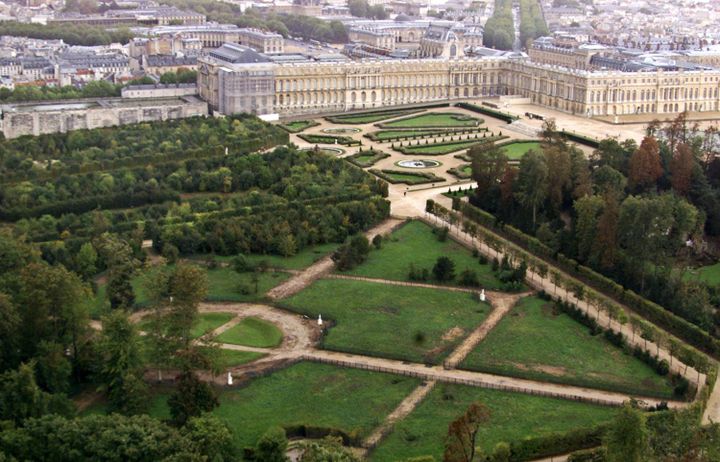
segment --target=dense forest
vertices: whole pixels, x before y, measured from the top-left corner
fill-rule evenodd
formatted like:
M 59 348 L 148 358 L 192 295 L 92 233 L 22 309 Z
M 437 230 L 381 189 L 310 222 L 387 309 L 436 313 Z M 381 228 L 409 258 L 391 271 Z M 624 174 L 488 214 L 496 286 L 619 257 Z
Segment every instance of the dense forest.
M 340 43 L 346 43 L 348 39 L 347 31 L 344 25 L 339 21 L 326 21 L 313 17 L 300 15 L 278 14 L 263 15 L 256 10 L 251 8 L 243 13 L 239 6 L 224 2 L 218 2 L 211 0 L 160 0 L 162 4 L 172 5 L 182 9 L 192 10 L 207 15 L 208 20 L 228 24 L 235 24 L 241 27 L 249 27 L 276 32 L 286 37 L 293 36 L 298 36 L 308 40 L 312 39 L 325 42 Z
M 512 50 L 515 37 L 513 16 L 512 15 L 512 0 L 495 0 L 495 5 L 493 14 L 488 20 L 485 25 L 483 37 L 483 43 L 485 46 L 501 50 Z
M 389 214 L 386 185 L 340 159 L 287 145 L 287 132 L 248 115 L 223 118 L 196 118 L 30 137 L 0 142 L 4 223 L 0 228 L 0 431 L 0 460 L 205 460 L 228 461 L 241 459 L 242 450 L 233 443 L 232 430 L 216 417 L 204 413 L 219 405 L 215 390 L 197 376 L 197 370 L 220 372 L 220 356 L 213 343 L 196 342 L 190 333 L 198 318 L 198 303 L 207 296 L 208 282 L 204 268 L 181 262 L 154 272 L 145 283 L 150 313 L 142 340 L 128 315 L 135 307 L 132 280 L 147 259 L 141 242 L 148 238 L 164 254 L 201 252 L 293 255 L 311 244 L 345 241 L 347 237 L 378 223 Z M 143 376 L 154 365 L 180 372 L 167 402 L 171 417 L 165 422 L 146 417 L 149 390 Z M 78 416 L 73 401 L 82 390 L 101 390 L 113 415 Z M 113 309 L 102 319 L 103 331 L 94 330 L 90 320 L 93 287 L 100 272 L 107 280 L 105 296 Z
M 473 176 L 479 185 L 471 203 L 495 215 L 498 222 L 506 223 L 534 236 L 551 251 L 568 261 L 587 266 L 657 303 L 716 337 L 720 336 L 720 288 L 687 276 L 685 269 L 717 258 L 717 245 L 720 234 L 720 160 L 717 156 L 717 132 L 712 128 L 704 131 L 688 123 L 684 114 L 667 124 L 652 123 L 639 147 L 633 140 L 604 139 L 589 159 L 576 147 L 569 144 L 556 132 L 552 123 L 546 124 L 540 151 L 531 151 L 514 166 L 497 147 L 485 145 L 473 148 Z

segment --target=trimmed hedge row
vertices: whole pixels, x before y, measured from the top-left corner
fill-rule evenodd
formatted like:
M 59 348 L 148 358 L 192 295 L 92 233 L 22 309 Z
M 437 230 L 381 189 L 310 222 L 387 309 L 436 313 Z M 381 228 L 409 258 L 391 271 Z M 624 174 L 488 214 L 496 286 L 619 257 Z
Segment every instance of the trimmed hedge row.
M 503 121 L 507 123 L 511 123 L 519 119 L 519 117 L 513 115 L 505 112 L 492 109 L 487 107 L 476 105 L 471 103 L 459 102 L 455 106 L 474 112 L 475 112 L 493 117 Z
M 362 143 L 350 137 L 345 136 L 309 134 L 299 134 L 298 137 L 309 143 L 316 144 L 338 144 L 346 146 L 350 146 L 361 145 Z
M 369 150 L 367 151 L 362 151 L 344 158 L 349 162 L 361 168 L 369 167 L 373 165 L 379 161 L 390 156 L 391 155 L 381 151 Z M 368 161 L 359 161 L 358 158 L 367 156 L 370 155 L 371 157 Z
M 597 139 L 591 138 L 587 136 L 572 132 L 563 130 L 559 132 L 565 139 L 597 149 L 600 143 Z
M 371 169 L 368 171 L 392 184 L 404 183 L 410 185 L 423 184 L 427 183 L 442 182 L 446 180 L 429 172 L 410 172 L 397 170 L 383 169 L 385 170 Z M 421 177 L 417 181 L 413 180 L 404 180 L 400 181 L 391 177 L 392 174 L 411 175 Z
M 437 143 L 421 144 L 417 144 L 406 146 L 394 146 L 391 148 L 404 154 L 415 155 L 443 155 L 448 154 L 462 150 L 469 149 L 476 145 L 488 143 L 505 138 L 501 136 L 491 136 L 493 135 L 487 137 L 463 140 L 450 141 Z M 416 152 L 411 148 L 418 147 L 425 147 L 429 148 L 436 147 L 441 148 L 447 146 L 452 146 L 455 145 L 462 145 L 462 146 L 452 150 L 440 153 L 422 152 Z M 472 142 L 475 141 L 475 143 L 468 145 L 467 144 Z
M 544 436 L 520 440 L 510 443 L 510 461 L 517 462 L 537 459 L 562 454 L 576 450 L 594 447 L 602 444 L 602 439 L 607 427 L 606 425 L 600 425 L 596 427 L 585 429 L 577 429 L 564 433 L 556 433 Z
M 287 124 L 279 124 L 279 127 L 286 131 L 290 133 L 298 133 L 310 128 L 320 125 L 320 123 L 316 121 L 312 120 L 301 120 L 299 121 L 290 122 Z M 302 123 L 305 125 L 298 129 L 293 129 L 288 125 L 293 123 Z
M 447 135 L 451 136 L 461 134 L 470 134 L 478 132 L 486 132 L 490 130 L 486 127 L 479 127 L 470 129 L 450 127 L 446 129 L 429 128 L 399 129 L 385 129 L 372 132 L 363 135 L 364 137 L 377 142 L 389 142 L 405 140 L 420 139 L 435 137 L 439 135 Z M 410 135 L 404 136 L 400 136 L 384 139 L 380 139 L 377 134 L 383 132 L 381 131 L 406 132 Z
M 467 179 L 471 178 L 472 174 L 471 172 L 469 173 L 464 171 L 465 168 L 470 166 L 470 164 L 466 164 L 468 165 L 462 165 L 448 169 L 447 172 L 456 177 L 460 179 Z
M 468 203 L 462 203 L 459 210 L 462 214 L 472 220 L 497 232 L 517 245 L 545 260 L 555 263 L 563 270 L 599 291 L 608 294 L 618 301 L 626 304 L 639 314 L 653 323 L 658 325 L 695 347 L 720 360 L 720 341 L 714 338 L 708 333 L 697 326 L 665 309 L 659 305 L 648 300 L 612 280 L 589 268 L 584 266 L 560 253 L 556 254 L 547 246 L 534 237 L 527 235 L 518 229 L 508 225 L 498 225 L 495 216 Z

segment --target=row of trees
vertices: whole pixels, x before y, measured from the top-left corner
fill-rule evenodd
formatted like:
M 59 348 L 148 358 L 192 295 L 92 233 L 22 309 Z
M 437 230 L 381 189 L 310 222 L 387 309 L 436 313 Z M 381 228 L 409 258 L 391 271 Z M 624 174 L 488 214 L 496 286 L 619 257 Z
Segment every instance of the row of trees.
M 546 127 L 541 152 L 530 152 L 521 159 L 519 166 L 511 165 L 500 149 L 487 144 L 473 148 L 473 177 L 478 183 L 476 194 L 470 199 L 473 204 L 496 215 L 498 219 L 536 237 L 553 251 L 603 273 L 710 332 L 716 333 L 719 319 L 712 305 L 717 303 L 720 290 L 684 276 L 674 265 L 678 258 L 692 258 L 701 255 L 705 233 L 715 236 L 720 215 L 720 161 L 706 153 L 712 146 L 702 133 L 693 138 L 688 132 L 683 136 L 682 122 L 676 121 L 664 127 L 651 127 L 654 134 L 664 134 L 660 139 L 649 134 L 638 147 L 633 141 L 603 140 L 589 162 L 579 150 L 565 143 L 549 123 Z
M 348 5 L 351 16 L 360 17 L 380 20 L 387 19 L 388 15 L 383 5 L 380 4 L 372 6 L 369 5 L 367 0 L 348 0 Z
M 488 19 L 485 25 L 483 35 L 483 43 L 485 46 L 501 50 L 512 50 L 515 37 L 515 32 L 512 11 L 512 0 L 495 0 L 495 3 L 493 15 Z
M 524 47 L 528 48 L 533 40 L 539 37 L 548 35 L 549 31 L 541 9 L 538 0 L 520 0 L 520 42 Z
M 18 36 L 49 40 L 55 40 L 59 39 L 70 45 L 95 46 L 116 43 L 127 44 L 135 35 L 127 28 L 106 29 L 102 27 L 98 26 L 83 25 L 83 27 L 69 27 L 64 24 L 45 24 L 23 23 L 12 21 L 2 21 L 0 24 L 0 35 Z
M 633 333 L 629 343 L 635 343 L 635 335 L 645 340 L 644 349 L 648 349 L 647 341 L 654 343 L 656 350 L 655 354 L 659 355 L 661 348 L 667 351 L 671 357 L 678 357 L 685 365 L 695 368 L 700 374 L 710 371 L 711 364 L 704 355 L 670 337 L 663 331 L 636 315 L 628 313 L 618 304 L 606 296 L 580 283 L 566 277 L 559 271 L 551 267 L 548 263 L 513 244 L 509 244 L 456 212 L 451 211 L 432 201 L 428 201 L 425 211 L 466 232 L 473 238 L 481 241 L 491 249 L 495 258 L 508 258 L 510 265 L 522 264 L 530 273 L 530 277 L 538 276 L 551 281 L 554 287 L 551 296 L 557 296 L 558 290 L 564 290 L 580 308 L 585 303 L 585 313 L 590 317 L 599 318 L 601 312 L 608 318 L 607 329 L 614 330 L 624 325 L 629 325 Z

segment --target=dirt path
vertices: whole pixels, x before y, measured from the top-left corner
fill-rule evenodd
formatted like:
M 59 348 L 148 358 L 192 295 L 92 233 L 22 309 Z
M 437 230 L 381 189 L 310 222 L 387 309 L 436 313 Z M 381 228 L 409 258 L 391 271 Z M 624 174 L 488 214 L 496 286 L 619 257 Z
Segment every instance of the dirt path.
M 403 419 L 413 411 L 417 406 L 429 393 L 434 387 L 437 381 L 430 381 L 424 383 L 419 386 L 404 399 L 392 413 L 388 415 L 383 423 L 378 427 L 363 441 L 362 446 L 366 450 L 361 458 L 364 459 L 369 451 L 378 445 L 380 441 L 393 431 L 395 423 Z
M 478 293 L 481 288 L 471 288 L 433 284 L 407 281 L 392 280 L 388 279 L 364 277 L 344 274 L 333 273 L 325 276 L 324 278 L 329 279 L 352 280 L 382 284 L 391 285 L 411 287 L 427 288 L 451 291 L 471 293 Z
M 702 419 L 702 424 L 705 425 L 713 423 L 720 423 L 720 386 L 717 380 L 716 382 L 709 399 L 704 413 Z
M 486 294 L 493 309 L 483 323 L 474 330 L 448 357 L 444 363 L 446 368 L 454 368 L 465 359 L 465 358 L 487 335 L 511 309 L 520 298 L 531 294 L 528 292 L 517 294 L 511 294 L 487 291 Z
M 278 300 L 286 298 L 299 292 L 308 286 L 317 279 L 331 272 L 335 266 L 330 255 L 328 255 L 308 267 L 269 291 L 266 295 L 272 300 Z M 390 232 L 397 226 L 402 223 L 402 220 L 390 218 L 364 233 L 370 239 L 378 234 L 386 234 Z
M 650 406 L 658 405 L 663 400 L 635 395 L 631 396 L 624 394 L 588 388 L 544 382 L 456 369 L 445 369 L 441 366 L 428 366 L 423 364 L 322 350 L 312 350 L 302 356 L 303 360 L 313 361 L 335 365 L 415 377 L 428 381 L 434 381 L 501 390 L 591 403 L 609 406 L 620 406 L 630 398 L 634 398 Z M 667 405 L 671 408 L 679 408 L 688 406 L 687 402 L 670 401 Z

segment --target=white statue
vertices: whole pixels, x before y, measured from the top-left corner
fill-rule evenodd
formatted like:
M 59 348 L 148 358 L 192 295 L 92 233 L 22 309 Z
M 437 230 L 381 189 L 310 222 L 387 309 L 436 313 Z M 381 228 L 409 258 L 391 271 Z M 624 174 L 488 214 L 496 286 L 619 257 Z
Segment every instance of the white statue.
M 227 382 L 228 386 L 232 386 L 233 384 L 233 378 L 231 373 L 229 372 L 228 371 L 227 378 Z
M 480 300 L 481 302 L 485 302 L 486 301 L 486 297 L 484 289 L 482 289 L 480 295 Z
M 323 325 L 323 321 L 321 315 L 318 316 L 318 320 L 317 322 L 319 326 L 322 326 Z

